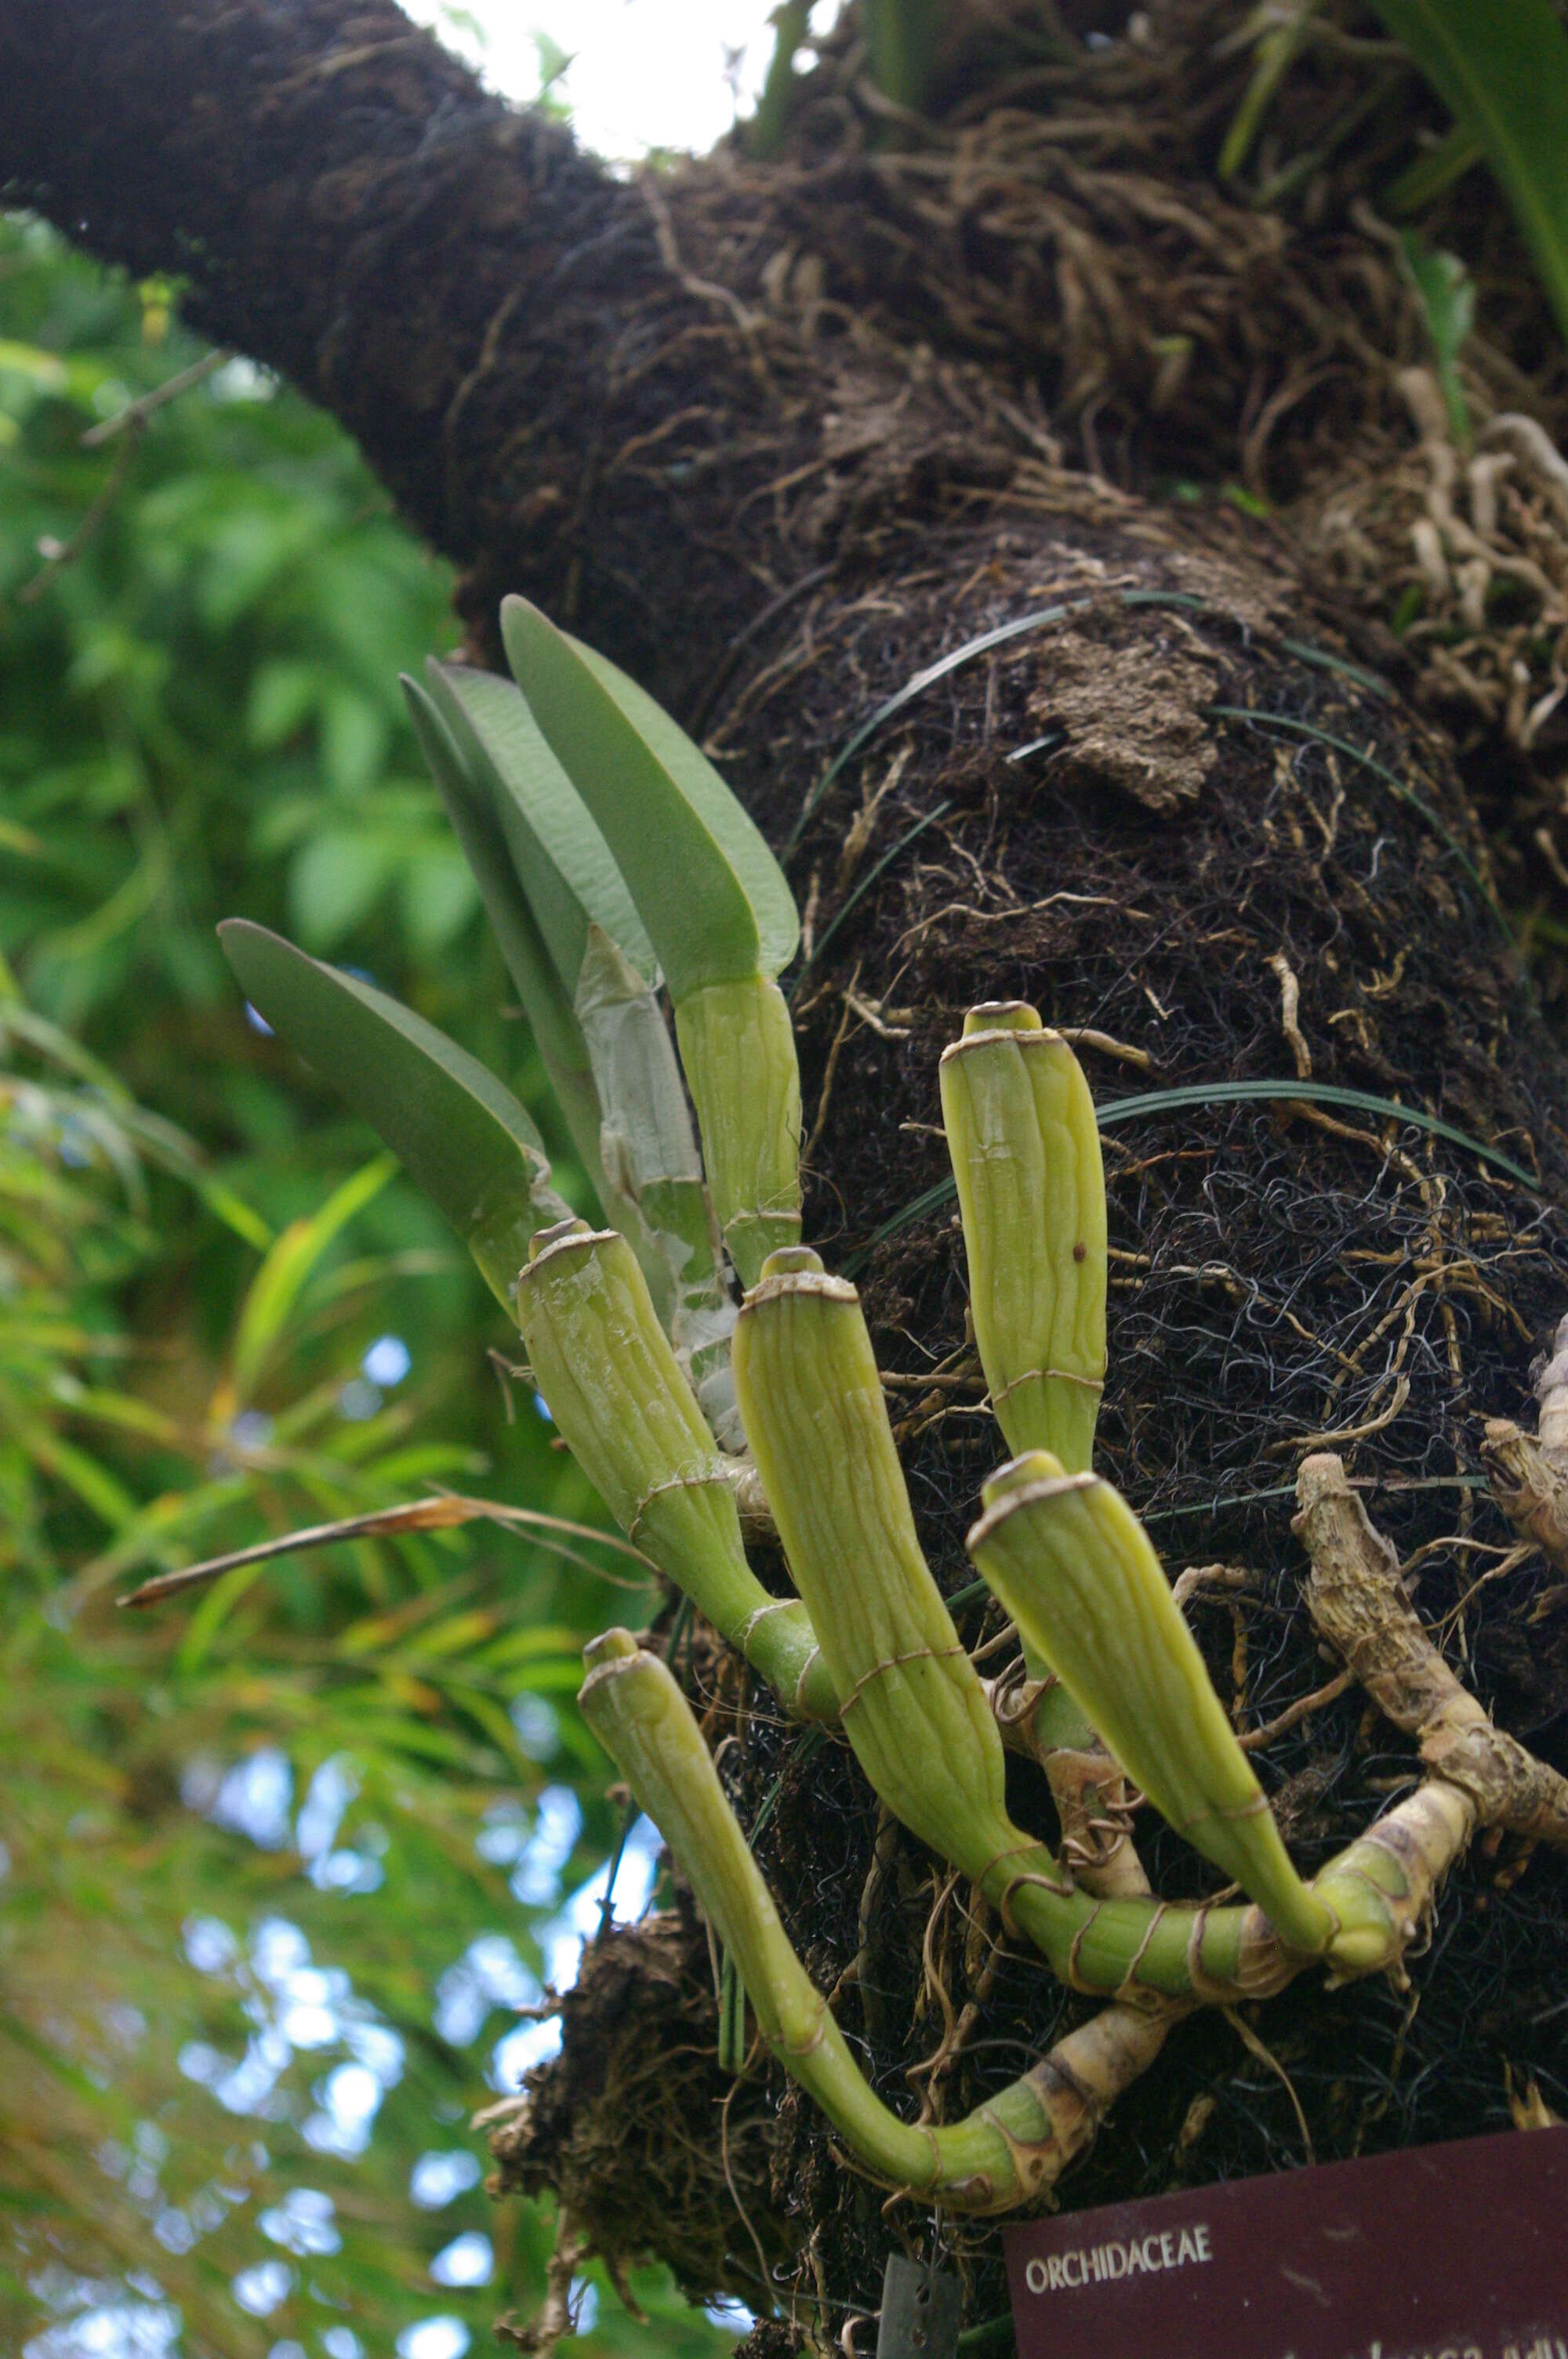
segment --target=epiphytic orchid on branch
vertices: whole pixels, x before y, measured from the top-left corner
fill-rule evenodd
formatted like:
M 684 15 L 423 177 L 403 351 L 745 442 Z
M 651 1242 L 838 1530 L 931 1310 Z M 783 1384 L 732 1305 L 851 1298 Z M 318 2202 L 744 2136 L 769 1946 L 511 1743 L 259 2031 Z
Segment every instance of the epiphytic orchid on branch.
M 1070 1046 L 1022 1001 L 977 1007 L 941 1061 L 941 1098 L 967 1251 L 975 1341 L 1009 1461 L 986 1485 L 968 1548 L 1022 1643 L 1024 1680 L 988 1683 L 969 1658 L 923 1553 L 858 1293 L 800 1242 L 800 1094 L 792 1025 L 778 983 L 799 932 L 784 874 L 707 758 L 633 682 L 515 599 L 502 618 L 517 685 L 448 665 L 406 686 L 414 719 L 608 1225 L 568 1213 L 527 1114 L 471 1059 L 384 995 L 243 923 L 225 928 L 225 947 L 252 1003 L 383 1135 L 457 1229 L 517 1324 L 560 1433 L 628 1538 L 693 1603 L 795 1718 L 837 1728 L 889 1813 L 970 1881 L 1062 1982 L 1107 2004 L 998 2097 L 951 2126 L 905 2124 L 873 2092 L 790 1945 L 685 1695 L 654 1645 L 613 1630 L 589 1647 L 582 1709 L 673 1851 L 744 1990 L 761 2036 L 873 2177 L 960 2210 L 994 2213 L 1039 2195 L 1091 2138 L 1109 2101 L 1153 2062 L 1173 2022 L 1197 2007 L 1265 1996 L 1314 1965 L 1336 1979 L 1401 1971 L 1448 1869 L 1483 1823 L 1568 1841 L 1568 1786 L 1498 1734 L 1440 1662 L 1335 1459 L 1306 1461 L 1298 1525 L 1314 1568 L 1308 1595 L 1322 1635 L 1422 1751 L 1427 1778 L 1308 1883 L 1296 1869 L 1138 1516 L 1091 1462 L 1106 1363 L 1107 1223 L 1098 1132 L 1088 1087 Z M 1130 1836 L 1131 1783 L 1244 1896 L 1233 1903 L 1167 1903 L 1151 1892 Z M 1012 1820 L 1004 1791 L 1004 1743 L 1041 1761 L 1057 1803 L 1059 1848 Z M 773 1597 L 748 1563 L 741 1505 L 777 1530 L 798 1595 Z

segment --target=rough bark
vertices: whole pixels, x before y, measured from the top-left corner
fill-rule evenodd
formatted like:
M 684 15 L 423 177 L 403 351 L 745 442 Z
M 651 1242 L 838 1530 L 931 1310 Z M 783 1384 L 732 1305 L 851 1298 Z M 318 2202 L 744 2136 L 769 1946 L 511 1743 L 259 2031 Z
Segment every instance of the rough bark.
M 1098 1093 L 1249 1080 L 1285 1085 L 1266 1103 L 1203 1103 L 1107 1133 L 1116 1268 L 1103 1461 L 1171 1552 L 1246 1568 L 1199 1617 L 1248 1727 L 1322 1686 L 1288 1523 L 1293 1473 L 1308 1449 L 1340 1448 L 1403 1551 L 1425 1549 L 1421 1589 L 1496 1716 L 1555 1760 L 1568 1681 L 1539 1559 L 1476 1591 L 1507 1531 L 1476 1495 L 1483 1419 L 1520 1414 L 1532 1355 L 1563 1310 L 1565 1081 L 1486 889 L 1486 854 L 1445 742 L 1354 667 L 1281 535 L 1235 517 L 1205 524 L 1066 468 L 1026 365 L 932 352 L 894 313 L 875 321 L 795 267 L 805 194 L 748 187 L 745 239 L 718 236 L 714 172 L 620 183 L 580 159 L 559 129 L 505 112 L 384 0 L 13 0 L 0 21 L 0 166 L 12 190 L 114 261 L 189 273 L 189 318 L 277 368 L 345 420 L 418 528 L 468 568 L 463 603 L 480 645 L 500 592 L 524 588 L 637 671 L 697 726 L 781 846 L 857 723 L 940 655 L 1035 610 L 1069 607 L 916 693 L 838 774 L 790 856 L 815 947 L 795 995 L 811 1146 L 808 1230 L 837 1266 L 857 1256 L 932 1560 L 948 1587 L 967 1578 L 958 1536 L 995 1449 L 965 1391 L 915 1381 L 940 1362 L 966 1378 L 960 1261 L 946 1205 L 876 1234 L 944 1174 L 935 1065 L 969 1002 L 1019 995 L 1077 1027 Z M 932 1962 L 956 2011 L 976 1998 L 987 2036 L 946 2058 L 931 2100 L 956 2116 L 1072 2018 L 1043 1977 L 951 1908 L 931 1931 L 932 1868 L 911 1843 L 887 1850 L 853 1765 L 834 1746 L 797 1764 L 790 1738 L 753 1713 L 730 1770 L 742 1810 L 776 1803 L 759 1851 L 799 1947 L 826 1987 L 858 1962 L 842 2004 L 886 2089 L 934 2046 Z M 1320 2156 L 1507 2120 L 1499 2052 L 1547 2086 L 1568 2071 L 1568 2017 L 1549 1999 L 1568 1920 L 1563 1869 L 1538 1858 L 1522 1884 L 1481 1858 L 1455 1880 L 1416 2015 L 1380 1988 L 1293 1992 L 1262 2028 L 1292 2068 Z M 1294 2113 L 1223 2025 L 1195 2023 L 1122 2110 L 1069 2201 L 1296 2159 Z M 871 2302 L 891 2227 L 792 2098 L 775 2131 L 771 2201 L 795 2243 L 788 2280 L 830 2307 Z M 1312 1866 L 1358 1829 L 1411 1767 L 1344 1698 L 1324 1701 L 1262 1758 L 1287 1833 Z M 1532 1175 L 1382 1116 L 1309 1101 L 1325 1082 L 1427 1110 Z M 962 2250 L 979 2316 L 1000 2306 L 994 2239 L 979 2230 Z M 1191 1860 L 1153 1834 L 1151 1874 L 1168 1897 L 1199 1889 Z M 1048 1827 L 1048 1805 L 1022 1766 L 1017 1807 Z

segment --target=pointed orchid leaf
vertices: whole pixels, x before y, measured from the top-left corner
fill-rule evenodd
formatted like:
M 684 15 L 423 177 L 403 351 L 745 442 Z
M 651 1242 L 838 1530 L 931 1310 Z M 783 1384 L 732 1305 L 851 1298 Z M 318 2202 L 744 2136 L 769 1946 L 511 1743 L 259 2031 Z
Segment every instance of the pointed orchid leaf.
M 546 742 L 518 689 L 495 674 L 429 660 L 426 680 L 473 781 L 484 790 L 565 990 L 575 997 L 589 924 L 597 924 L 651 983 L 658 965 L 634 903 L 602 833 Z
M 223 949 L 247 998 L 259 1013 L 380 1136 L 468 1245 L 498 1298 L 507 1304 L 534 1230 L 561 1217 L 566 1209 L 549 1185 L 550 1169 L 541 1136 L 525 1110 L 483 1066 L 426 1021 L 372 985 L 312 958 L 261 926 L 232 919 L 219 928 Z
M 797 947 L 798 918 L 787 882 L 759 832 L 706 756 L 654 700 L 605 658 L 562 633 L 526 601 L 512 596 L 502 606 L 503 635 L 511 665 L 538 726 L 600 826 L 629 886 L 676 1003 L 708 986 L 781 973 Z
M 581 1034 L 533 909 L 518 881 L 500 824 L 441 712 L 422 685 L 405 675 L 401 681 L 416 734 L 467 861 L 479 886 L 486 914 L 541 1052 L 554 1077 L 557 1071 L 587 1072 L 588 1056 Z
M 483 900 L 486 911 L 580 1161 L 608 1218 L 632 1243 L 662 1306 L 669 1307 L 668 1274 L 636 1206 L 605 1173 L 600 1152 L 602 1113 L 587 1042 L 514 866 L 490 800 L 436 704 L 424 688 L 405 674 L 402 683 L 416 735 Z

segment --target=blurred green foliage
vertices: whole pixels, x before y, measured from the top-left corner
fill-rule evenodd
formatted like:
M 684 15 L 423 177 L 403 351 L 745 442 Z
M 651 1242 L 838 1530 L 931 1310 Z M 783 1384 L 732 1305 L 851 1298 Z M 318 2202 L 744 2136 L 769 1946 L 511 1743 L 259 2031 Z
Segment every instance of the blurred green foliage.
M 549 2035 L 515 2026 L 599 1915 L 594 1873 L 622 1830 L 572 1702 L 583 1636 L 645 1610 L 609 1553 L 604 1576 L 494 1527 L 344 1543 L 240 1571 L 153 1614 L 124 1615 L 112 1602 L 140 1573 L 449 1486 L 591 1519 L 597 1510 L 533 1403 L 486 1355 L 510 1343 L 496 1306 L 419 1197 L 279 1045 L 248 1023 L 211 936 L 218 916 L 252 915 L 373 974 L 495 1067 L 549 1120 L 467 875 L 408 738 L 395 672 L 453 643 L 446 574 L 389 517 L 384 495 L 335 429 L 244 364 L 229 362 L 96 447 L 81 436 L 203 357 L 172 321 L 169 289 L 110 280 L 30 223 L 0 224 L 0 2343 L 35 2359 L 456 2357 L 500 2310 L 536 2307 L 554 2226 L 540 2208 L 486 2204 L 467 2120 Z M 645 2328 L 596 2284 L 579 2348 L 705 2359 L 730 2341 L 653 2282 Z M 649 1851 L 632 1846 L 618 1895 L 646 1889 Z

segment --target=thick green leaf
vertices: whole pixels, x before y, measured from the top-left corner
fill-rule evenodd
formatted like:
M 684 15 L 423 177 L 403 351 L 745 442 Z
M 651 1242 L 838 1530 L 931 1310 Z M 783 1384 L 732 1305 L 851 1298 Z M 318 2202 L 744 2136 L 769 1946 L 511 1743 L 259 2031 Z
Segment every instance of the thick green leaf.
M 583 1169 L 608 1219 L 633 1242 L 659 1299 L 667 1302 L 667 1277 L 637 1209 L 605 1174 L 600 1149 L 602 1114 L 586 1039 L 515 868 L 494 810 L 434 701 L 424 688 L 405 674 L 402 683 L 415 730 L 480 891 L 483 903 Z
M 760 833 L 712 766 L 665 712 L 615 666 L 562 633 L 527 602 L 513 596 L 502 605 L 503 633 L 512 668 L 540 728 L 600 827 L 630 889 L 676 1002 L 710 984 L 781 973 L 797 947 L 798 918 L 787 882 Z
M 762 973 L 773 978 L 789 965 L 799 945 L 800 916 L 789 883 L 767 842 L 727 782 L 693 741 L 646 690 L 599 652 L 578 642 L 570 642 L 649 750 L 707 821 L 745 890 L 758 930 Z
M 424 687 L 405 674 L 402 683 L 415 731 L 463 852 L 479 886 L 486 914 L 553 1082 L 561 1074 L 588 1074 L 587 1048 L 535 914 L 520 885 L 500 825 L 442 715 Z M 597 1137 L 598 1114 L 594 1109 L 591 1132 Z
M 481 1065 L 427 1023 L 369 984 L 318 962 L 258 925 L 230 919 L 220 929 L 224 950 L 247 997 L 263 1016 L 380 1135 L 473 1252 L 488 1281 L 504 1301 L 534 1229 L 565 1212 L 548 1187 L 549 1168 L 540 1136 L 524 1109 Z
M 1542 286 L 1568 337 L 1568 38 L 1552 0 L 1373 0 L 1378 13 L 1465 129 L 1480 142 L 1532 250 Z
M 426 667 L 429 688 L 474 780 L 486 788 L 514 866 L 568 995 L 575 996 L 589 924 L 599 925 L 650 982 L 655 977 L 657 960 L 605 838 L 541 734 L 521 693 L 510 680 L 466 667 L 440 664 L 432 658 Z

